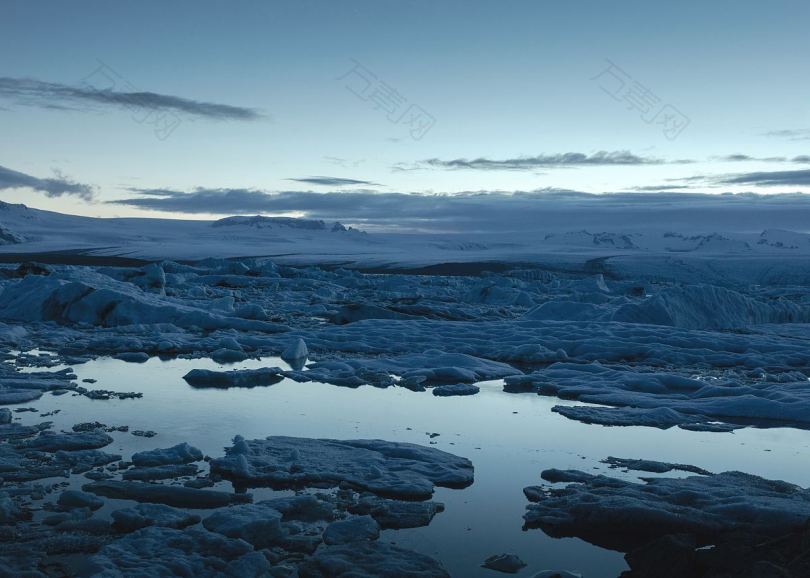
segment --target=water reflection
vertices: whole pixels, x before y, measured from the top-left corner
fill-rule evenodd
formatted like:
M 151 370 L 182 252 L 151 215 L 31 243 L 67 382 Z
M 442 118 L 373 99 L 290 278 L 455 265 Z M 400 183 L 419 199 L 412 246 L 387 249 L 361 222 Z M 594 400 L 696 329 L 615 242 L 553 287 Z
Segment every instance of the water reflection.
M 381 389 L 365 386 L 355 390 L 317 383 L 299 383 L 286 379 L 265 387 L 196 390 L 181 379 L 191 369 L 252 369 L 269 366 L 290 367 L 279 358 L 249 360 L 224 367 L 208 359 L 149 360 L 141 365 L 103 357 L 74 368 L 79 380 L 96 379 L 91 388 L 143 392 L 143 399 L 96 401 L 79 396 L 46 396 L 32 404 L 42 413 L 57 409 L 63 410 L 50 418 L 57 428 L 68 428 L 77 422 L 97 420 L 108 425 L 129 425 L 131 430 L 155 430 L 159 435 L 149 440 L 126 433 L 114 433 L 115 443 L 106 450 L 125 454 L 187 441 L 213 456 L 219 456 L 236 433 L 249 438 L 273 435 L 345 438 L 376 438 L 426 444 L 472 459 L 476 469 L 476 483 L 464 490 L 437 489 L 435 498 L 447 505 L 428 527 L 384 532 L 383 538 L 439 558 L 454 576 L 492 576 L 478 565 L 493 553 L 515 552 L 529 564 L 526 574 L 552 568 L 578 570 L 590 578 L 613 578 L 626 568 L 621 554 L 597 548 L 576 539 L 551 539 L 540 530 L 522 531 L 522 517 L 526 504 L 521 488 L 539 483 L 540 470 L 551 468 L 609 471 L 613 476 L 629 476 L 598 462 L 608 456 L 643 458 L 693 464 L 715 472 L 735 469 L 810 486 L 810 473 L 798 456 L 810 446 L 810 432 L 789 429 L 743 430 L 729 434 L 636 428 L 607 428 L 576 423 L 550 411 L 551 407 L 564 402 L 534 394 L 504 394 L 501 381 L 480 383 L 481 393 L 467 397 L 443 398 L 402 388 Z M 37 415 L 21 414 L 26 423 L 42 420 Z

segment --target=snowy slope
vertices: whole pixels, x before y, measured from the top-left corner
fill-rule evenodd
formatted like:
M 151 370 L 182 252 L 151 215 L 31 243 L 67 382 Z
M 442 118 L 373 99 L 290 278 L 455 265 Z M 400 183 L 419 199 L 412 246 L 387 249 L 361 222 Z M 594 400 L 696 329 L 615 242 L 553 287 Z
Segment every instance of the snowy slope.
M 787 274 L 810 272 L 810 234 L 776 229 L 749 231 L 747 221 L 723 223 L 733 231 L 676 231 L 666 228 L 647 227 L 635 216 L 618 217 L 594 207 L 580 221 L 605 223 L 589 229 L 577 228 L 578 222 L 545 222 L 532 231 L 504 231 L 461 233 L 368 233 L 338 224 L 308 219 L 237 216 L 214 221 L 134 218 L 94 218 L 68 215 L 0 202 L 0 253 L 38 253 L 56 251 L 77 251 L 92 255 L 124 256 L 153 260 L 194 260 L 210 257 L 272 256 L 276 261 L 292 263 L 334 263 L 365 266 L 421 266 L 442 263 L 499 262 L 520 263 L 540 263 L 555 268 L 601 266 L 600 259 L 609 258 L 612 265 L 645 262 L 644 273 L 654 274 L 657 268 L 672 273 L 681 269 L 694 282 L 693 271 L 709 275 L 724 265 L 734 274 L 739 267 L 730 264 L 744 262 L 755 271 L 754 281 L 767 272 L 786 266 Z

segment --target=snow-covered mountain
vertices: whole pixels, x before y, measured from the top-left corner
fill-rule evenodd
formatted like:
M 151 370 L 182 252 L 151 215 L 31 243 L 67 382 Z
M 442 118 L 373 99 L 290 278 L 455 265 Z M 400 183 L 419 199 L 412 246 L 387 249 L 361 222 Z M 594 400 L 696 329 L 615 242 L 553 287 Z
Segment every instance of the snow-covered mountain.
M 137 257 L 147 259 L 197 259 L 214 256 L 220 257 L 287 254 L 315 250 L 321 252 L 334 252 L 339 255 L 361 252 L 368 242 L 363 232 L 334 223 L 317 220 L 256 216 L 251 217 L 235 216 L 214 221 L 140 218 L 96 218 L 70 215 L 30 208 L 24 205 L 0 202 L 0 244 L 3 253 L 40 253 L 58 251 L 77 251 L 89 254 Z
M 155 260 L 165 259 L 194 260 L 210 257 L 270 256 L 282 262 L 353 264 L 366 266 L 421 265 L 466 262 L 488 262 L 580 264 L 609 257 L 614 263 L 651 258 L 673 260 L 702 267 L 708 262 L 742 259 L 760 262 L 763 269 L 771 260 L 783 267 L 792 260 L 806 261 L 810 256 L 810 235 L 800 232 L 772 229 L 760 231 L 678 231 L 640 227 L 636 219 L 617 219 L 615 214 L 608 218 L 596 209 L 584 219 L 592 223 L 604 220 L 604 225 L 590 229 L 575 228 L 576 223 L 563 222 L 538 226 L 537 231 L 456 233 L 368 233 L 334 222 L 290 217 L 236 216 L 213 220 L 192 220 L 145 218 L 96 218 L 63 214 L 0 202 L 0 254 L 38 254 L 58 251 L 100 256 L 117 256 Z M 734 223 L 726 223 L 725 228 L 734 228 Z

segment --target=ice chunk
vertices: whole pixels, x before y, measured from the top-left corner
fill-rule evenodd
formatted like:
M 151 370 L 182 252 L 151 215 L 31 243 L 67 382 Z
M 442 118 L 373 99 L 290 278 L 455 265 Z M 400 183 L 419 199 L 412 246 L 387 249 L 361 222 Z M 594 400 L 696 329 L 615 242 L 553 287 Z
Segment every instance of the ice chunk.
M 525 315 L 525 319 L 555 321 L 596 321 L 605 319 L 612 313 L 610 309 L 600 305 L 585 302 L 561 301 L 550 301 L 542 304 L 528 311 Z
M 31 437 L 42 431 L 47 430 L 50 426 L 50 422 L 44 422 L 40 424 L 31 426 L 23 425 L 19 423 L 0 424 L 0 440 L 4 441 L 9 440 L 13 440 Z
M 228 363 L 235 363 L 247 359 L 247 355 L 243 351 L 221 348 L 212 352 L 211 357 L 215 362 L 223 364 Z
M 760 380 L 746 376 L 742 379 L 704 380 L 647 368 L 622 365 L 557 363 L 529 374 L 506 378 L 506 388 L 534 389 L 540 394 L 620 407 L 614 408 L 556 406 L 555 411 L 573 419 L 606 425 L 647 425 L 664 429 L 677 425 L 687 429 L 711 431 L 728 431 L 735 426 L 713 424 L 718 420 L 742 425 L 753 421 L 803 424 L 810 423 L 810 394 L 804 374 L 785 373 L 786 379 Z
M 449 578 L 449 574 L 438 561 L 422 554 L 379 541 L 359 542 L 343 545 L 320 547 L 312 558 L 299 567 L 300 578 L 351 578 L 363 576 L 385 578 Z
M 116 359 L 128 362 L 135 363 L 143 363 L 149 360 L 149 355 L 144 352 L 122 352 L 112 356 Z
M 7 492 L 0 491 L 0 524 L 12 524 L 24 515 L 22 510 L 17 505 Z
M 238 387 L 251 387 L 271 385 L 277 383 L 283 379 L 282 370 L 277 367 L 270 367 L 251 370 L 218 371 L 199 369 L 192 370 L 183 376 L 184 380 L 194 387 L 215 387 L 219 388 Z
M 64 509 L 69 510 L 80 508 L 87 508 L 94 510 L 103 507 L 104 501 L 92 494 L 77 490 L 67 490 L 61 493 L 57 501 L 58 505 Z
M 610 468 L 617 468 L 656 473 L 665 473 L 676 470 L 702 475 L 711 475 L 711 472 L 693 465 L 662 462 L 653 460 L 633 459 L 609 457 L 602 461 L 602 463 L 608 464 Z
M 433 494 L 433 485 L 461 488 L 473 483 L 473 466 L 469 460 L 432 448 L 406 443 L 391 442 L 380 440 L 340 440 L 301 438 L 275 436 L 257 440 L 245 440 L 237 436 L 232 447 L 226 450 L 226 457 L 211 460 L 211 471 L 233 481 L 235 484 L 249 486 L 269 485 L 277 487 L 320 486 L 333 486 L 345 484 L 380 495 L 413 499 L 427 499 Z
M 447 385 L 437 386 L 432 389 L 433 396 L 447 397 L 452 396 L 468 396 L 477 394 L 480 390 L 478 386 L 471 384 L 453 384 L 451 385 Z
M 737 329 L 756 324 L 771 323 L 805 323 L 810 321 L 810 308 L 782 299 L 761 301 L 726 288 L 708 285 L 694 285 L 690 286 L 667 288 L 647 300 L 622 306 L 612 316 L 612 320 L 628 323 L 647 323 L 693 329 Z
M 137 324 L 169 323 L 182 328 L 199 328 L 209 330 L 234 328 L 240 330 L 270 333 L 286 331 L 287 327 L 265 321 L 245 319 L 212 313 L 208 310 L 177 302 L 156 294 L 141 292 L 129 284 L 116 284 L 108 276 L 105 281 L 96 278 L 80 281 L 59 279 L 54 277 L 28 276 L 19 281 L 6 284 L 0 300 L 0 319 L 23 321 L 55 321 L 62 324 L 85 323 L 98 326 L 112 327 Z M 91 282 L 104 286 L 95 287 Z
M 268 320 L 269 316 L 265 310 L 261 305 L 254 303 L 247 303 L 237 308 L 234 312 L 235 316 L 245 319 L 250 319 L 264 321 Z
M 304 340 L 299 338 L 295 341 L 290 343 L 288 347 L 281 353 L 281 358 L 287 361 L 294 361 L 303 360 L 307 358 L 309 354 L 307 346 Z
M 201 519 L 199 515 L 194 514 L 162 504 L 153 504 L 145 503 L 111 512 L 113 526 L 116 530 L 125 533 L 133 532 L 148 526 L 156 526 L 179 529 L 198 523 Z
M 526 563 L 521 560 L 516 554 L 508 553 L 489 556 L 483 563 L 482 567 L 505 573 L 516 573 L 526 566 Z
M 134 465 L 141 467 L 161 466 L 171 464 L 186 464 L 204 459 L 201 451 L 185 442 L 184 442 L 168 448 L 157 449 L 134 453 L 131 459 Z
M 173 486 L 132 481 L 103 480 L 83 485 L 82 489 L 105 497 L 116 499 L 127 499 L 142 502 L 164 504 L 169 506 L 202 509 L 223 507 L 231 504 L 248 502 L 252 499 L 250 495 L 242 494 L 233 494 L 220 491 L 204 490 L 179 486 Z
M 203 526 L 210 531 L 232 538 L 242 539 L 258 548 L 268 547 L 278 540 L 284 533 L 281 526 L 282 514 L 265 503 L 246 504 L 220 510 L 203 520 Z
M 551 410 L 568 418 L 589 424 L 596 424 L 608 426 L 644 426 L 665 429 L 675 426 L 686 427 L 691 426 L 690 429 L 696 429 L 700 426 L 713 431 L 731 431 L 735 427 L 728 425 L 720 429 L 709 426 L 708 418 L 697 415 L 688 415 L 666 407 L 648 409 L 628 407 L 620 408 L 611 408 L 591 406 L 554 406 Z
M 73 473 L 80 473 L 88 470 L 92 467 L 100 466 L 121 460 L 122 456 L 118 454 L 111 454 L 93 449 L 85 449 L 87 450 L 61 451 L 57 451 L 55 455 L 56 461 L 64 464 L 72 468 Z
M 192 476 L 197 474 L 198 470 L 197 466 L 190 464 L 173 464 L 150 467 L 141 467 L 129 469 L 122 474 L 123 480 L 134 480 L 149 481 L 179 478 L 177 477 Z
M 259 503 L 265 505 L 281 513 L 284 521 L 293 520 L 306 522 L 327 521 L 331 521 L 334 517 L 334 505 L 327 501 L 322 500 L 311 494 L 298 494 L 298 495 L 267 500 Z
M 352 323 L 367 319 L 418 319 L 419 317 L 390 310 L 376 305 L 366 304 L 350 304 L 342 307 L 334 314 L 330 318 L 331 322 L 339 325 Z
M 710 543 L 724 532 L 738 531 L 777 536 L 804 524 L 810 515 L 810 491 L 785 482 L 769 480 L 749 474 L 734 472 L 678 478 L 651 478 L 639 483 L 573 470 L 547 470 L 542 473 L 543 480 L 553 483 L 568 482 L 565 488 L 527 487 L 524 492 L 531 502 L 524 517 L 527 527 L 539 527 L 554 537 L 577 536 L 599 545 L 626 551 L 667 534 L 686 533 L 695 535 L 702 544 Z
M 199 529 L 181 530 L 152 526 L 137 531 L 104 546 L 91 560 L 99 570 L 91 576 L 98 578 L 121 576 L 136 576 L 144 578 L 160 578 L 166 576 L 193 576 L 197 578 L 264 576 L 270 571 L 270 564 L 262 554 L 255 552 L 249 544 L 241 540 L 230 539 L 218 534 Z
M 444 511 L 444 507 L 442 503 L 431 501 L 416 502 L 411 501 L 392 500 L 369 495 L 363 497 L 355 504 L 348 505 L 348 510 L 352 513 L 360 515 L 367 514 L 373 517 L 383 529 L 415 528 L 429 525 L 436 513 Z
M 86 432 L 72 433 L 57 433 L 50 431 L 42 431 L 38 437 L 20 443 L 20 447 L 53 453 L 61 450 L 65 451 L 88 450 L 97 449 L 108 445 L 113 442 L 113 438 L 101 431 L 95 430 Z
M 471 383 L 516 375 L 522 373 L 510 365 L 461 353 L 448 353 L 437 350 L 428 350 L 422 353 L 405 355 L 396 357 L 360 358 L 324 361 L 310 364 L 307 372 L 287 372 L 291 378 L 301 381 L 311 380 L 325 382 L 343 386 L 356 387 L 367 383 L 379 387 L 386 387 L 397 383 L 390 375 L 397 375 L 406 381 L 418 380 L 436 384 Z
M 151 263 L 142 268 L 142 276 L 137 279 L 138 284 L 146 288 L 162 290 L 166 287 L 166 276 L 163 267 L 158 263 Z
M 333 522 L 324 530 L 323 537 L 324 544 L 333 545 L 347 544 L 356 542 L 376 540 L 379 536 L 380 532 L 380 525 L 370 516 L 365 515 L 361 516 L 354 516 L 347 519 Z
M 29 402 L 38 399 L 43 395 L 42 391 L 34 390 L 25 390 L 10 388 L 4 386 L 0 386 L 0 405 L 10 405 Z

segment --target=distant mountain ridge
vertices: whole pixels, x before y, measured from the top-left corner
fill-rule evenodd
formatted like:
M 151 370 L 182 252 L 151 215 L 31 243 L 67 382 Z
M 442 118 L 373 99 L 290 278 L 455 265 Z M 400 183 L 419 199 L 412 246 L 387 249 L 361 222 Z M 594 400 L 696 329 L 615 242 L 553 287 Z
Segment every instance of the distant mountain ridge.
M 326 230 L 327 226 L 326 222 L 322 220 L 288 217 L 270 217 L 258 215 L 254 216 L 236 216 L 226 217 L 213 222 L 211 227 L 236 226 L 244 226 L 258 228 L 258 229 L 267 228 L 272 229 L 282 227 L 307 230 L 322 231 Z M 331 231 L 336 232 L 350 230 L 336 220 L 331 227 Z
M 786 256 L 803 261 L 796 267 L 788 267 L 781 276 L 810 266 L 810 233 L 776 228 L 758 228 L 759 223 L 745 224 L 745 231 L 716 228 L 673 228 L 671 224 L 656 228 L 634 214 L 618 217 L 597 207 L 577 217 L 588 224 L 587 230 L 568 219 L 539 224 L 531 231 L 401 232 L 394 214 L 389 221 L 391 229 L 367 232 L 327 220 L 284 216 L 240 215 L 211 220 L 128 217 L 102 218 L 64 214 L 0 201 L 0 253 L 14 254 L 27 253 L 33 261 L 39 253 L 70 252 L 85 255 L 136 258 L 150 260 L 266 256 L 279 261 L 301 263 L 359 264 L 376 269 L 400 265 L 430 265 L 465 262 L 552 263 L 555 268 L 571 263 L 600 263 L 599 259 L 629 263 L 647 258 L 689 260 L 692 268 L 711 261 L 710 273 L 726 263 L 725 258 L 760 259 L 763 269 L 784 268 Z

